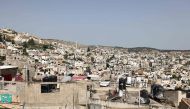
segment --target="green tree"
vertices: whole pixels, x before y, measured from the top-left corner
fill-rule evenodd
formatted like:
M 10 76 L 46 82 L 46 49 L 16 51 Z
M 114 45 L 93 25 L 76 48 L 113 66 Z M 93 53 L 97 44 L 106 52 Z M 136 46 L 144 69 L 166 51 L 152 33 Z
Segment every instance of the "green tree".
M 88 46 L 87 51 L 88 52 L 90 52 L 90 48 Z
M 67 60 L 68 58 L 68 54 L 64 54 L 64 59 Z
M 22 44 L 24 48 L 28 48 L 28 43 L 27 42 L 23 42 L 23 44 Z
M 43 45 L 42 48 L 44 51 L 49 48 L 49 45 Z
M 0 42 L 3 42 L 3 36 L 0 32 Z
M 34 40 L 33 39 L 29 39 L 28 42 L 29 47 L 30 46 L 34 46 L 35 44 Z
M 16 41 L 12 40 L 12 44 L 15 44 L 15 42 Z

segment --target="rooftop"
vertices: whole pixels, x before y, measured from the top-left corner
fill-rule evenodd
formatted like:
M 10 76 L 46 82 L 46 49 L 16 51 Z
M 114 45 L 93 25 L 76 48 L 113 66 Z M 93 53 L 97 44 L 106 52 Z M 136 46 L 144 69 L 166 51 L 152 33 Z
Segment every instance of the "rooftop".
M 1 66 L 0 65 L 0 70 L 7 69 L 18 68 L 17 66 L 5 65 Z

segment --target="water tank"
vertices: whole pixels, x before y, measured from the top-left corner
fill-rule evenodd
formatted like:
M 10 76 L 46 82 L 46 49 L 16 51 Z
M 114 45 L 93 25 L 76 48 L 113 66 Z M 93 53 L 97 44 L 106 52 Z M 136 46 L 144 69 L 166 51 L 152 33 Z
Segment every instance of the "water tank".
M 122 97 L 123 95 L 123 91 L 121 90 L 119 90 L 119 97 Z
M 127 77 L 127 85 L 131 85 L 132 83 L 132 77 Z

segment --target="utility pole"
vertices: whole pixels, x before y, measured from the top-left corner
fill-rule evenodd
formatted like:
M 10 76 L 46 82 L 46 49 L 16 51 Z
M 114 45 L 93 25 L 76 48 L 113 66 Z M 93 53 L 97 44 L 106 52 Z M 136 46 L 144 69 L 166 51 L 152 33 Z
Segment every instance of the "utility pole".
M 138 107 L 140 108 L 140 101 L 141 103 L 140 96 L 140 91 L 141 91 L 139 87 L 139 103 Z
M 87 86 L 86 84 L 86 109 L 88 109 L 88 95 L 87 92 L 88 94 Z
M 74 86 L 73 89 L 73 109 L 74 109 L 75 105 L 75 101 L 74 94 Z
M 76 40 L 76 50 L 78 48 L 78 44 Z

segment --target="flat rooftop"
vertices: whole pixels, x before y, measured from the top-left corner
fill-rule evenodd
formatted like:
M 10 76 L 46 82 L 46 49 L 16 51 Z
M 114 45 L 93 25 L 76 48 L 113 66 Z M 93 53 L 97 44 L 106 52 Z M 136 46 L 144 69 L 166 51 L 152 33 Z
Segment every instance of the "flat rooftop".
M 0 70 L 7 69 L 19 68 L 17 66 L 5 65 L 1 66 L 0 65 Z

